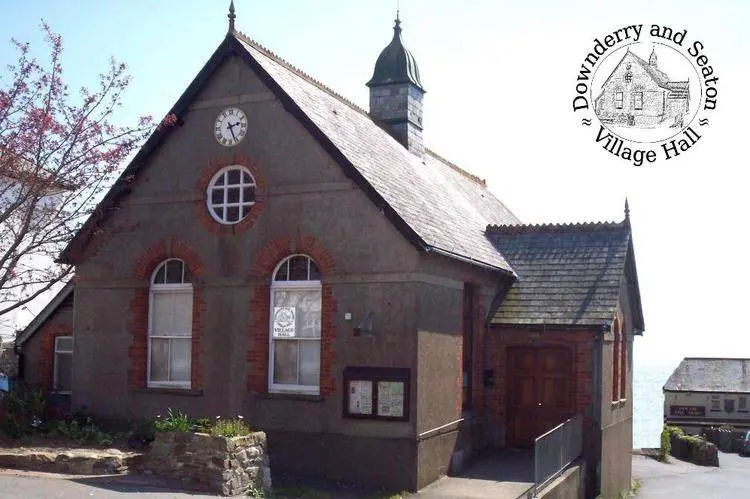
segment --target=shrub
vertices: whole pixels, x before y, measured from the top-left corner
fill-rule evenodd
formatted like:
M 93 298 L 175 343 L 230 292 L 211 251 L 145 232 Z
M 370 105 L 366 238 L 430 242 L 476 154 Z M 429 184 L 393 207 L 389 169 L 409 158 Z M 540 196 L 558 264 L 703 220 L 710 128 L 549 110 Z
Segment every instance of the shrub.
M 82 421 L 73 417 L 63 420 L 53 420 L 46 423 L 43 429 L 43 434 L 48 437 L 55 438 L 60 438 L 72 441 L 79 444 L 95 444 L 105 446 L 113 445 L 114 440 L 113 436 L 102 430 L 89 416 Z
M 668 461 L 668 456 L 671 452 L 671 436 L 670 427 L 664 425 L 661 435 L 661 459 L 664 463 Z
M 238 416 L 237 418 L 229 419 L 217 419 L 217 420 L 210 429 L 209 434 L 216 436 L 220 436 L 229 438 L 249 435 L 251 431 L 248 425 L 244 421 L 242 417 Z
M 141 447 L 153 441 L 155 437 L 155 432 L 154 421 L 141 419 L 133 422 L 131 430 L 128 436 L 128 443 L 132 446 Z
M 186 432 L 191 431 L 192 423 L 186 414 L 179 410 L 174 411 L 169 407 L 166 419 L 158 416 L 154 422 L 154 429 L 158 432 Z
M 0 410 L 3 414 L 2 423 L 2 429 L 10 438 L 19 438 L 25 435 L 32 433 L 38 429 L 42 423 L 46 405 L 44 395 L 41 391 L 29 390 L 19 388 L 8 393 L 4 396 L 0 405 Z

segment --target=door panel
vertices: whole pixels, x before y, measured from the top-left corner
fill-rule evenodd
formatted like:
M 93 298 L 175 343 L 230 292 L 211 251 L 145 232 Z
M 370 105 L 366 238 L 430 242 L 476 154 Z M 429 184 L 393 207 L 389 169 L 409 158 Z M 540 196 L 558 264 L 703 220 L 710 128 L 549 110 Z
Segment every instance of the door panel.
M 571 376 L 572 368 L 570 351 L 563 348 L 508 348 L 507 355 L 509 369 L 508 382 L 508 445 L 516 447 L 528 447 L 532 445 L 535 438 L 558 425 L 571 415 Z

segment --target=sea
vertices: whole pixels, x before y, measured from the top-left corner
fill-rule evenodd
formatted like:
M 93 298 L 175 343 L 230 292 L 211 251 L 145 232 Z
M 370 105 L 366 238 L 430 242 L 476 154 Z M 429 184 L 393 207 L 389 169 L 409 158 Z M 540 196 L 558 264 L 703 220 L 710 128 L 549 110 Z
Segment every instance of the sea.
M 660 446 L 660 435 L 663 425 L 663 416 L 664 398 L 662 389 L 667 380 L 679 363 L 654 360 L 640 360 L 636 357 L 634 361 L 633 384 L 633 448 L 652 448 Z

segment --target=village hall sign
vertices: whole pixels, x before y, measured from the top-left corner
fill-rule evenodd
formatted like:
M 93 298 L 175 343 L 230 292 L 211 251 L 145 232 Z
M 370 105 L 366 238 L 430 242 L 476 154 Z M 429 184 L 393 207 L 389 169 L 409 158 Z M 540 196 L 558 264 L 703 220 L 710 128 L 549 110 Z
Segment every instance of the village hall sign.
M 622 27 L 594 40 L 594 46 L 584 59 L 576 79 L 575 92 L 572 103 L 574 112 L 581 116 L 581 125 L 591 126 L 593 141 L 609 153 L 636 166 L 650 165 L 661 159 L 668 160 L 684 154 L 700 140 L 705 129 L 710 123 L 709 114 L 716 109 L 718 93 L 717 86 L 719 79 L 711 63 L 703 42 L 689 38 L 687 29 L 680 30 L 668 26 L 639 24 Z

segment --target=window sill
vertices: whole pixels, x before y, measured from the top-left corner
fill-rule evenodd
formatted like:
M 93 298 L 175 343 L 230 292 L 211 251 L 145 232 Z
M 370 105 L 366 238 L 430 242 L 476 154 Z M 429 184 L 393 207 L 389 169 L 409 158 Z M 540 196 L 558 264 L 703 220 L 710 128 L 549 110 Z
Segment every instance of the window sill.
M 311 402 L 323 402 L 324 399 L 322 395 L 296 393 L 278 392 L 271 392 L 267 393 L 257 393 L 258 398 L 268 399 L 291 400 L 295 400 Z
M 627 401 L 627 399 L 621 399 L 619 400 L 611 401 L 610 405 L 611 407 L 612 408 L 621 407 L 625 405 Z
M 170 395 L 193 396 L 203 396 L 203 389 L 174 388 L 158 387 L 148 387 L 146 388 L 135 388 L 131 389 L 131 393 L 155 394 Z

